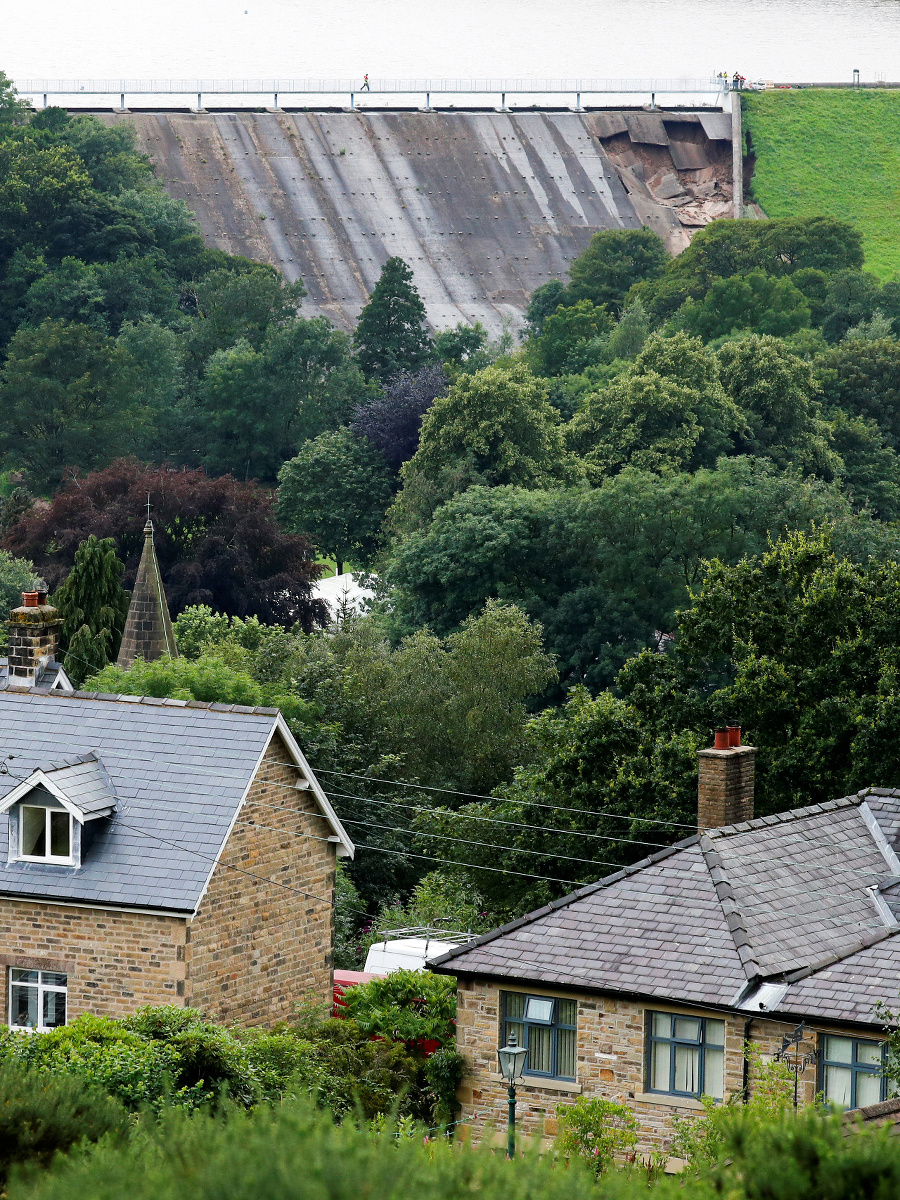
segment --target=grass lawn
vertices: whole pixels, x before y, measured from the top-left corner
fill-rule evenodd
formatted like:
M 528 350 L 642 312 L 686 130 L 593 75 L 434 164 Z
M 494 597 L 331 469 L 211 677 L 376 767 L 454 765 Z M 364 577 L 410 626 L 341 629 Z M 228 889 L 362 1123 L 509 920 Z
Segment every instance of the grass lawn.
M 770 218 L 827 215 L 850 221 L 861 231 L 867 268 L 885 281 L 900 274 L 900 91 L 806 89 L 743 95 L 744 122 L 756 159 L 752 183 L 752 194 Z

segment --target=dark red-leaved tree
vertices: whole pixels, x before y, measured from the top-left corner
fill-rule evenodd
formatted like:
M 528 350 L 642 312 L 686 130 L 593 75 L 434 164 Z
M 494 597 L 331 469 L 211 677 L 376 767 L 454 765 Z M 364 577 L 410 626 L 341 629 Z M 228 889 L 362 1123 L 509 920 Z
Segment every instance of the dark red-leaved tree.
M 78 545 L 90 535 L 114 538 L 119 557 L 126 563 L 125 587 L 132 586 L 142 548 L 149 493 L 156 549 L 170 608 L 174 616 L 189 605 L 205 604 L 217 611 L 239 616 L 257 615 L 261 620 L 289 625 L 298 622 L 307 630 L 327 619 L 324 605 L 311 597 L 311 585 L 320 573 L 311 544 L 304 537 L 282 533 L 274 518 L 271 492 L 253 482 L 240 482 L 229 475 L 209 479 L 202 470 L 179 470 L 146 465 L 134 459 L 119 459 L 105 469 L 82 476 L 73 473 L 46 507 L 31 509 L 8 529 L 1 543 L 16 555 L 31 559 L 53 589 L 62 583 L 73 563 Z

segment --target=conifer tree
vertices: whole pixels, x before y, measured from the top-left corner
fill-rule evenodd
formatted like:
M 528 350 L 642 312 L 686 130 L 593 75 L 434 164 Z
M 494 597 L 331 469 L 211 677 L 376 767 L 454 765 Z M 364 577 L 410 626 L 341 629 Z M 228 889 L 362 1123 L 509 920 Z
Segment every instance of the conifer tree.
M 129 607 L 129 593 L 120 586 L 125 565 L 116 557 L 114 541 L 110 538 L 100 539 L 92 535 L 78 547 L 71 572 L 52 598 L 63 620 L 60 636 L 61 649 L 65 654 L 63 661 L 65 671 L 76 686 L 116 659 Z
M 414 284 L 412 271 L 402 258 L 392 257 L 386 262 L 379 280 L 367 304 L 361 312 L 354 336 L 354 340 L 360 364 L 367 377 L 386 382 L 401 371 L 415 371 L 427 361 L 431 339 L 423 326 L 426 316 L 425 306 Z

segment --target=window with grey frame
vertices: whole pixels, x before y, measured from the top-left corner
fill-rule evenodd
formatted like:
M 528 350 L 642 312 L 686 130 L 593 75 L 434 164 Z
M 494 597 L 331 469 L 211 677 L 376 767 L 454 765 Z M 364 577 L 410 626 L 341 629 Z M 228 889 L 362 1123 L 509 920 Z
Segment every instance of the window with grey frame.
M 647 1091 L 696 1098 L 705 1095 L 718 1099 L 724 1099 L 724 1056 L 725 1020 L 661 1012 L 647 1012 Z
M 854 1109 L 876 1103 L 887 1098 L 887 1078 L 884 1073 L 885 1059 L 885 1048 L 883 1043 L 873 1040 L 834 1035 L 821 1035 L 819 1047 L 819 1087 L 826 1101 L 848 1109 Z
M 507 1044 L 510 1034 L 514 1034 L 518 1043 L 528 1050 L 525 1068 L 525 1074 L 571 1080 L 575 1080 L 577 1001 L 570 999 L 507 992 L 502 995 L 503 1020 L 502 1027 L 502 1044 Z

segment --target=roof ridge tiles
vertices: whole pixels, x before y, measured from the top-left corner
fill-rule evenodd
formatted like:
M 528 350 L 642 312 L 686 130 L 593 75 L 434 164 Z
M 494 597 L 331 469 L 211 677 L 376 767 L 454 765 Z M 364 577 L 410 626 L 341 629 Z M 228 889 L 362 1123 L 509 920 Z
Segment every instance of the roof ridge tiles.
M 761 969 L 741 910 L 737 904 L 733 888 L 729 880 L 721 858 L 709 834 L 704 831 L 698 837 L 699 847 L 724 918 L 737 954 L 748 980 L 755 978 L 761 974 Z
M 866 935 L 845 949 L 838 951 L 833 951 L 815 962 L 793 972 L 787 973 L 780 973 L 780 977 L 789 983 L 795 983 L 846 959 L 864 949 L 900 934 L 900 929 L 894 928 L 890 929 L 886 928 Z
M 280 712 L 280 708 L 264 706 L 252 706 L 193 700 L 185 700 L 168 697 L 157 697 L 142 695 L 107 693 L 79 690 L 67 693 L 59 691 L 52 691 L 44 687 L 2 688 L 12 694 L 26 694 L 62 700 L 76 699 L 103 702 L 118 702 L 134 704 L 144 704 L 156 707 L 185 708 L 265 716 L 277 716 Z
M 566 907 L 643 869 L 694 845 L 700 840 L 698 833 L 670 846 L 665 847 L 633 864 L 624 867 L 593 883 L 588 884 L 517 919 L 430 960 L 431 965 L 438 965 L 460 956 L 473 948 L 482 946 L 539 918 Z
M 812 805 L 764 816 L 732 825 L 718 827 L 705 831 L 705 835 L 712 839 L 731 836 L 750 830 L 769 827 L 774 823 L 789 823 L 822 812 L 859 805 L 864 796 L 860 793 Z

